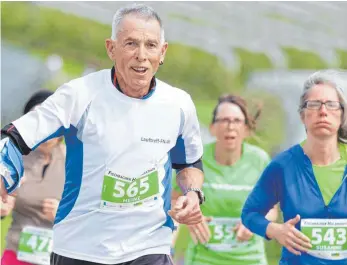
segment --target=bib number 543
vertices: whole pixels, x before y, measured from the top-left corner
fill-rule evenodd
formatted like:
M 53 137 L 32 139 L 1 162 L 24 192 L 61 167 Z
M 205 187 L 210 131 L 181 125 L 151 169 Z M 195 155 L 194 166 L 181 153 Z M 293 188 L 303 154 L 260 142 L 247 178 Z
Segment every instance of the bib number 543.
M 339 228 L 333 229 L 335 228 L 329 228 L 325 231 L 321 228 L 312 228 L 312 238 L 311 243 L 315 245 L 320 245 L 323 241 L 328 243 L 331 245 L 342 245 L 346 243 L 347 239 L 347 230 L 344 228 Z

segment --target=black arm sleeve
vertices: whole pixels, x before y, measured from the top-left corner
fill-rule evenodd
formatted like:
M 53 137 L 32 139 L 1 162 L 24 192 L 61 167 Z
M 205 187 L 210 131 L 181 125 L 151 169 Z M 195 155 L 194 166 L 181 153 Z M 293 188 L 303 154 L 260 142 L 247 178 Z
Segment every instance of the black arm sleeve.
M 199 159 L 195 162 L 190 164 L 174 164 L 173 162 L 172 167 L 172 168 L 178 170 L 176 171 L 180 171 L 186 168 L 188 168 L 193 167 L 201 170 L 202 172 L 203 170 L 203 166 L 201 158 Z
M 28 147 L 16 128 L 13 124 L 8 124 L 2 129 L 1 130 L 1 139 L 6 138 L 4 137 L 9 137 L 10 139 L 15 145 L 21 153 L 23 155 L 28 155 L 32 150 Z

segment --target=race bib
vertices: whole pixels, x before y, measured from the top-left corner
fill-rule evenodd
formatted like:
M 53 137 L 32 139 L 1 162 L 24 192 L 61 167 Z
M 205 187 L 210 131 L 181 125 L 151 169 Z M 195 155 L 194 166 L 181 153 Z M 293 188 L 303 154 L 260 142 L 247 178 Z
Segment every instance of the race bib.
M 53 231 L 49 229 L 46 229 L 34 227 L 28 227 L 24 227 L 20 235 L 19 245 L 18 248 L 17 259 L 23 261 L 36 264 L 49 265 L 50 263 L 50 255 L 52 251 L 52 243 Z
M 301 230 L 306 236 L 310 238 L 312 247 L 312 249 L 307 253 L 313 256 L 324 259 L 333 260 L 338 260 L 347 259 L 347 219 L 301 219 Z
M 136 207 L 144 204 L 148 204 L 158 199 L 159 193 L 159 180 L 158 171 L 153 169 L 153 170 L 145 174 L 138 178 L 132 178 L 120 175 L 108 169 L 104 177 L 101 199 L 101 208 L 116 209 L 126 209 Z
M 205 246 L 212 250 L 220 252 L 228 252 L 234 249 L 248 244 L 250 242 L 238 242 L 236 239 L 236 233 L 234 233 L 233 228 L 240 222 L 240 218 L 215 218 L 215 216 L 208 225 L 211 233 L 211 237 L 209 241 Z

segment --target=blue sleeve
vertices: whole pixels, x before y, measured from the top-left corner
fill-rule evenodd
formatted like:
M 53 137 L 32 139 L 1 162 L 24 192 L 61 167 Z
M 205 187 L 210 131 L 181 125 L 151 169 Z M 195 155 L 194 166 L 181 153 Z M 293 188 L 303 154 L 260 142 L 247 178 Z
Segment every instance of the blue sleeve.
M 174 168 L 179 169 L 179 165 L 193 164 L 197 162 L 202 157 L 203 153 L 203 148 L 202 141 L 200 133 L 200 128 L 195 107 L 195 106 L 190 96 L 187 96 L 182 99 L 180 113 L 180 123 L 178 136 L 175 145 L 170 152 L 171 161 Z
M 244 205 L 242 212 L 242 223 L 250 230 L 254 233 L 259 235 L 267 239 L 266 235 L 266 231 L 267 227 L 270 222 L 265 217 L 269 210 L 273 208 L 275 204 L 277 204 L 279 200 L 280 188 L 281 187 L 280 183 L 283 178 L 283 169 L 279 164 L 275 162 L 271 162 L 265 169 L 257 183 L 252 191 L 249 195 Z
M 13 192 L 19 185 L 24 172 L 24 169 L 22 155 L 18 149 L 11 141 L 9 138 L 5 138 L 0 141 L 0 159 L 1 177 L 3 178 L 6 189 L 9 194 Z

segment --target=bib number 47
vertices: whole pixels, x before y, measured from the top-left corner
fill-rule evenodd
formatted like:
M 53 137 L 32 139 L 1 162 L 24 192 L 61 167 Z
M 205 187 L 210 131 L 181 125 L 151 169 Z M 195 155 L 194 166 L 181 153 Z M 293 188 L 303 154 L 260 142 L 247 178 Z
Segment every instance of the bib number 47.
M 48 252 L 48 253 L 52 251 L 52 242 L 51 238 L 42 236 L 33 235 L 32 234 L 26 243 L 27 247 L 28 245 L 33 251 L 44 252 Z

